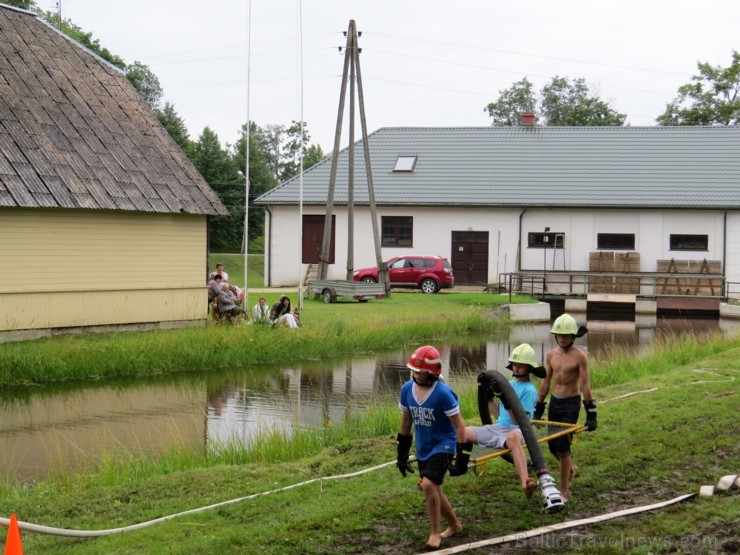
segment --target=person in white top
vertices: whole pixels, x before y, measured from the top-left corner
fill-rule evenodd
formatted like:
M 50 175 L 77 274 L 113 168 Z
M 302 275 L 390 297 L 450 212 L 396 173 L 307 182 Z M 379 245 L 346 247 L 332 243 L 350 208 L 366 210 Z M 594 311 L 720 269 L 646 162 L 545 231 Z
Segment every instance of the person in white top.
M 260 296 L 258 303 L 253 307 L 252 312 L 252 317 L 253 323 L 260 324 L 267 324 L 269 321 L 270 313 L 270 309 L 267 305 L 266 298 Z
M 221 262 L 216 265 L 216 270 L 212 272 L 209 275 L 209 281 L 214 279 L 215 275 L 220 274 L 224 282 L 228 282 L 228 275 L 229 274 L 224 271 L 224 266 Z

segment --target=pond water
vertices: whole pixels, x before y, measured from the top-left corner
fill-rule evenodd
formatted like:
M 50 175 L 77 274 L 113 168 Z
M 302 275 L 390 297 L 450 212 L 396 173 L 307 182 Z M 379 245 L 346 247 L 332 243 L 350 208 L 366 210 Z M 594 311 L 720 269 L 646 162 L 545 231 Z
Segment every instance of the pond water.
M 74 468 L 77 464 L 95 462 L 107 453 L 120 452 L 155 454 L 169 447 L 215 448 L 227 442 L 236 440 L 248 443 L 257 431 L 278 427 L 289 431 L 297 427 L 322 427 L 366 406 L 373 399 L 395 397 L 409 375 L 405 365 L 410 352 L 397 352 L 344 360 L 316 361 L 233 370 L 228 372 L 170 376 L 163 378 L 113 382 L 9 391 L 0 394 L 0 475 L 24 480 L 41 479 L 50 471 Z M 443 374 L 451 387 L 473 380 L 481 369 L 503 369 L 510 350 L 521 342 L 531 343 L 542 361 L 545 352 L 554 345 L 549 324 L 514 326 L 501 336 L 465 337 L 439 347 L 443 356 Z M 740 322 L 721 320 L 653 320 L 645 324 L 638 321 L 587 321 L 589 333 L 576 344 L 594 357 L 615 345 L 638 350 L 661 335 L 720 332 L 731 335 L 740 331 Z

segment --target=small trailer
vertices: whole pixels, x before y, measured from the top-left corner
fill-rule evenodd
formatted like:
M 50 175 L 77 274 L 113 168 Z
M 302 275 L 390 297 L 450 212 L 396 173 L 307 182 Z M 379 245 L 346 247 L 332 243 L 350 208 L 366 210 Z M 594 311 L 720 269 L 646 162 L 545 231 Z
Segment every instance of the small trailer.
M 383 284 L 379 283 L 369 283 L 356 281 L 334 280 L 313 280 L 308 282 L 306 292 L 321 295 L 325 303 L 334 303 L 340 297 L 350 297 L 361 302 L 366 302 L 367 300 L 385 298 L 385 290 Z

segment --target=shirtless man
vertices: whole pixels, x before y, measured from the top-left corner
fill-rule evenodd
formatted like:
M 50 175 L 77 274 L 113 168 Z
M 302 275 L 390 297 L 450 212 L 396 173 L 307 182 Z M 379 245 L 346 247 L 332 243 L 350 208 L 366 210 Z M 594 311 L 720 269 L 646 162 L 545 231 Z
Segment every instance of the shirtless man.
M 578 327 L 574 318 L 566 313 L 555 320 L 551 332 L 555 337 L 558 346 L 548 351 L 545 362 L 546 376 L 539 388 L 538 402 L 535 406 L 534 419 L 541 419 L 546 405 L 545 400 L 553 382 L 551 399 L 547 420 L 558 422 L 577 423 L 581 404 L 581 395 L 583 395 L 583 404 L 587 416 L 585 427 L 586 431 L 594 431 L 597 427 L 597 412 L 590 385 L 587 358 L 585 353 L 574 346 L 575 337 L 583 337 L 588 330 L 584 327 Z M 572 461 L 570 449 L 571 435 L 550 440 L 548 444 L 550 451 L 558 459 L 560 467 L 560 483 L 563 502 L 567 501 L 571 481 L 577 473 L 577 468 Z

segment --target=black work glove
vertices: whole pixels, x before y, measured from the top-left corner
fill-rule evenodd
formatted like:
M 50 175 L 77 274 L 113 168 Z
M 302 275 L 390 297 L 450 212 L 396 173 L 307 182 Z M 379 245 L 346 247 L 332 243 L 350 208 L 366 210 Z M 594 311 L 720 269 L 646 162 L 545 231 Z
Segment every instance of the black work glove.
M 533 419 L 536 420 L 541 420 L 544 414 L 544 413 L 546 406 L 546 402 L 542 401 L 543 402 L 538 402 L 536 403 L 534 408 Z
M 406 477 L 407 472 L 414 473 L 414 470 L 408 461 L 412 442 L 412 435 L 403 435 L 398 432 L 397 439 L 397 460 L 396 464 L 403 477 Z
M 463 443 L 457 443 L 456 456 L 454 465 L 449 470 L 450 476 L 458 476 L 463 475 L 467 472 L 468 468 L 467 468 L 470 458 L 473 446 L 473 442 L 467 442 Z
M 586 421 L 584 427 L 586 431 L 595 431 L 597 428 L 597 414 L 596 405 L 593 400 L 584 400 L 583 405 L 586 411 Z

